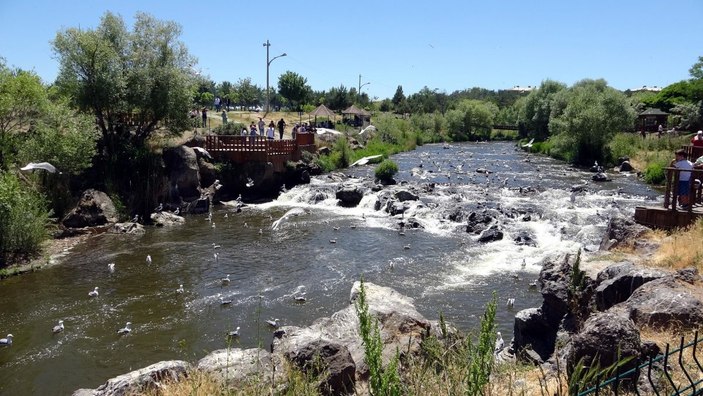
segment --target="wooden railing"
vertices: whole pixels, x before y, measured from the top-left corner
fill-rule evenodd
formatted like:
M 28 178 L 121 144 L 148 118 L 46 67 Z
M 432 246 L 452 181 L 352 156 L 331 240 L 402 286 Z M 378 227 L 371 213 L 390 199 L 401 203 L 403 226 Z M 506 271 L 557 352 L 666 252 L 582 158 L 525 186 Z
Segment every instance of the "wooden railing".
M 668 167 L 664 169 L 667 173 L 666 180 L 667 181 L 664 199 L 664 208 L 671 210 L 684 210 L 689 212 L 693 211 L 694 207 L 699 207 L 703 206 L 703 169 L 694 169 L 689 171 L 671 167 Z M 689 180 L 688 203 L 686 207 L 682 208 L 679 199 L 678 185 L 681 172 L 692 172 Z
M 228 160 L 236 163 L 253 162 L 272 162 L 277 169 L 281 168 L 286 161 L 300 159 L 301 151 L 312 151 L 316 150 L 315 141 L 315 135 L 311 133 L 297 134 L 295 139 L 272 140 L 262 136 L 209 135 L 205 137 L 205 149 L 215 158 Z

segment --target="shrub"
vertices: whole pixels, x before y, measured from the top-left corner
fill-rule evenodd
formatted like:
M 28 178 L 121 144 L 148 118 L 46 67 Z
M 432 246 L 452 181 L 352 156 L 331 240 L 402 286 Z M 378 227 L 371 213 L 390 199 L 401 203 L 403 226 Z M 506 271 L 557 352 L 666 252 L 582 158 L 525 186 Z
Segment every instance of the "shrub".
M 653 162 L 646 166 L 644 173 L 644 179 L 646 183 L 658 185 L 662 184 L 665 180 L 665 173 L 664 169 L 667 165 L 665 163 L 657 162 Z
M 392 180 L 393 176 L 398 173 L 398 167 L 396 163 L 390 159 L 386 159 L 378 165 L 375 171 L 375 177 L 382 181 L 388 181 Z
M 0 267 L 4 266 L 18 258 L 30 256 L 39 252 L 41 243 L 48 237 L 46 227 L 49 217 L 44 198 L 33 189 L 22 186 L 14 175 L 9 173 L 0 173 Z
M 215 134 L 224 135 L 233 135 L 240 136 L 242 129 L 246 128 L 246 125 L 238 122 L 229 122 L 226 124 L 219 125 L 213 129 Z

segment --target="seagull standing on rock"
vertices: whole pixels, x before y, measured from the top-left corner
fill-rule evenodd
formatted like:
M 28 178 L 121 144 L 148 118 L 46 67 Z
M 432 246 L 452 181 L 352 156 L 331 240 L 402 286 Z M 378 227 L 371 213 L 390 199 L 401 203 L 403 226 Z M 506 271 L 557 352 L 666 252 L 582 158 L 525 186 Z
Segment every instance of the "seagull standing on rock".
M 99 296 L 99 292 L 98 291 L 99 287 L 96 286 L 93 290 L 88 293 L 89 297 L 97 297 Z
M 495 344 L 494 353 L 494 354 L 498 354 L 504 347 L 504 341 L 500 332 L 497 332 L 497 336 Z

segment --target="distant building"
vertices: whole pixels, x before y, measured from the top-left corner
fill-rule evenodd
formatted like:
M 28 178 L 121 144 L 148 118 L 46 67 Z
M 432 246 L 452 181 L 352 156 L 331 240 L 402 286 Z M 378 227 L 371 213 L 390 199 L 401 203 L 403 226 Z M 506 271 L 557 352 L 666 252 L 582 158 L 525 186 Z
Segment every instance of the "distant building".
M 669 114 L 657 108 L 651 108 L 644 111 L 638 115 L 637 126 L 639 131 L 643 130 L 649 132 L 653 132 L 657 131 L 660 124 L 663 128 L 667 128 L 667 120 Z
M 508 91 L 514 91 L 523 93 L 525 92 L 529 92 L 537 88 L 536 86 L 521 86 L 515 85 L 517 86 L 513 86 L 510 90 L 509 88 Z
M 657 86 L 648 86 L 644 85 L 644 86 L 636 88 L 631 89 L 630 91 L 633 92 L 642 92 L 646 91 L 651 92 L 658 92 L 662 90 L 662 88 Z

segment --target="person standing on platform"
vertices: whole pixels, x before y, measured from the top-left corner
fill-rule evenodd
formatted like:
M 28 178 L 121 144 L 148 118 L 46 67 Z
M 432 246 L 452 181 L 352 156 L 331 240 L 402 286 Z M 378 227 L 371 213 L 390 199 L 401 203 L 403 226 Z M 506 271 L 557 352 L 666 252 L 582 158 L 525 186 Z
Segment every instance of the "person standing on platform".
M 693 169 L 693 165 L 690 161 L 686 159 L 686 152 L 682 149 L 680 149 L 675 152 L 675 157 L 671 162 L 670 166 L 683 170 L 679 173 L 677 191 L 680 205 L 682 209 L 687 209 L 690 203 L 689 200 L 691 169 Z
M 266 125 L 262 118 L 260 116 L 259 118 L 258 127 L 260 136 L 265 136 L 265 129 Z
M 278 128 L 281 141 L 282 140 L 283 140 L 284 133 L 286 124 L 283 118 L 281 118 L 278 122 Z

